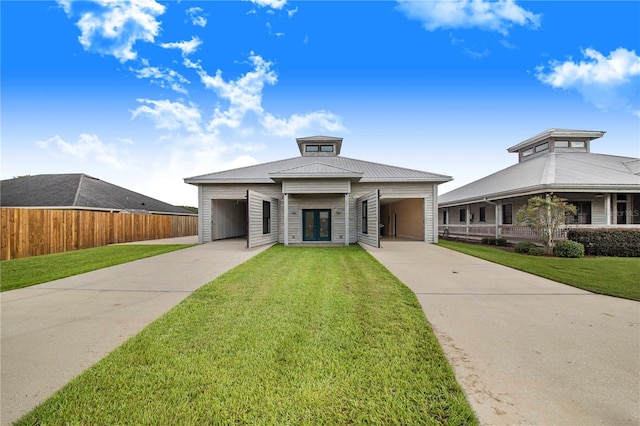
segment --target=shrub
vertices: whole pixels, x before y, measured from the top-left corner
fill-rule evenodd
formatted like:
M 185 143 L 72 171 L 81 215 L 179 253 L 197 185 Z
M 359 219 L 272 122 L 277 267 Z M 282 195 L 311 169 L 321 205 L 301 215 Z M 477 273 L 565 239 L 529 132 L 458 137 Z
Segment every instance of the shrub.
M 508 241 L 504 238 L 500 238 L 484 237 L 481 241 L 482 244 L 492 245 L 501 246 L 506 246 L 507 242 Z
M 530 249 L 535 248 L 536 248 L 536 245 L 529 241 L 522 241 L 517 243 L 516 243 L 514 247 L 514 252 L 519 253 L 528 254 Z
M 528 254 L 530 255 L 537 256 L 542 256 L 546 254 L 546 250 L 544 248 L 540 247 L 534 247 L 530 249 L 529 250 Z
M 578 242 L 583 244 L 587 255 L 625 257 L 640 257 L 640 230 L 636 229 L 625 229 L 616 228 L 612 229 L 570 229 L 567 235 L 569 240 Z
M 573 241 L 567 240 L 558 241 L 555 245 L 553 252 L 555 256 L 559 257 L 572 258 L 582 258 L 584 255 L 584 248 L 583 244 Z
M 545 249 L 537 246 L 533 243 L 529 241 L 522 241 L 517 243 L 514 247 L 514 252 L 524 254 L 532 255 L 536 256 L 543 255 L 546 253 Z

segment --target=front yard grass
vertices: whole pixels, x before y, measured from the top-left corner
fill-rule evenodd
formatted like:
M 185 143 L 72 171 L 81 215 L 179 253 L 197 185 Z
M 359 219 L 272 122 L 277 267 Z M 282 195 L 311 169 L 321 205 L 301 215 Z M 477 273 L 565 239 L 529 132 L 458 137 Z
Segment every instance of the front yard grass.
M 476 418 L 464 396 L 414 294 L 364 250 L 358 246 L 322 248 L 274 246 L 201 288 L 177 306 L 77 378 L 21 420 L 18 424 L 109 424 L 188 425 L 213 424 L 306 425 L 362 424 L 438 424 L 461 425 L 477 424 Z
M 114 245 L 46 255 L 0 261 L 0 291 L 7 291 L 42 283 L 136 260 L 157 255 L 192 246 L 193 245 L 174 244 L 170 245 Z
M 444 240 L 440 240 L 439 245 L 454 250 L 559 282 L 596 293 L 633 300 L 640 301 L 640 259 L 636 258 L 606 257 L 563 258 L 541 256 L 532 256 L 509 252 L 493 247 Z

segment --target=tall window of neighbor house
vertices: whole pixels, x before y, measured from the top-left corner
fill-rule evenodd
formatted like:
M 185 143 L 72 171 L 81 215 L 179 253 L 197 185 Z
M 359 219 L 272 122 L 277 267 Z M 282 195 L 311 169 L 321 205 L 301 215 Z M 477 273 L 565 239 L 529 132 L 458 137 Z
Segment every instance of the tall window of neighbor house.
M 443 210 L 443 216 L 442 214 L 443 220 L 443 222 L 442 223 L 446 225 L 447 223 L 447 211 L 445 210 Z
M 466 209 L 460 209 L 459 212 L 459 222 L 466 222 Z
M 368 231 L 368 201 L 364 200 L 366 201 L 362 201 L 362 233 L 367 235 Z
M 263 201 L 263 234 L 269 234 L 271 231 L 271 203 L 268 201 Z
M 565 219 L 565 223 L 570 224 L 591 224 L 591 201 L 571 201 L 570 203 L 576 207 L 576 214 L 568 214 Z
M 480 207 L 479 212 L 479 221 L 482 222 L 486 222 L 486 207 Z
M 510 204 L 504 204 L 502 210 L 502 224 L 513 224 L 512 211 L 512 205 Z

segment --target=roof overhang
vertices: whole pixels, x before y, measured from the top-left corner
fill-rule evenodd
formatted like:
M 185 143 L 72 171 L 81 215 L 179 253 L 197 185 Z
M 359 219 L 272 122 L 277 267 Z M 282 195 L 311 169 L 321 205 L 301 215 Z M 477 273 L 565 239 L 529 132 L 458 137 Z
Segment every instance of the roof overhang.
M 614 193 L 622 192 L 629 193 L 640 193 L 640 188 L 636 185 L 594 185 L 541 185 L 509 191 L 505 191 L 497 193 L 488 194 L 481 196 L 464 199 L 459 199 L 447 202 L 438 202 L 438 207 L 451 207 L 486 202 L 492 202 L 507 198 L 511 198 L 527 196 L 543 193 Z

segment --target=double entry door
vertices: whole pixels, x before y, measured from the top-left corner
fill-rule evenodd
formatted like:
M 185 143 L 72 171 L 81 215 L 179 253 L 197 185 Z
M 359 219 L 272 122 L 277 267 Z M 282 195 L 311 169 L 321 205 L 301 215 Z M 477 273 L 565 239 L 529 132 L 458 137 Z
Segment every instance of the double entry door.
M 303 212 L 303 241 L 331 241 L 331 210 L 327 209 L 305 209 Z

